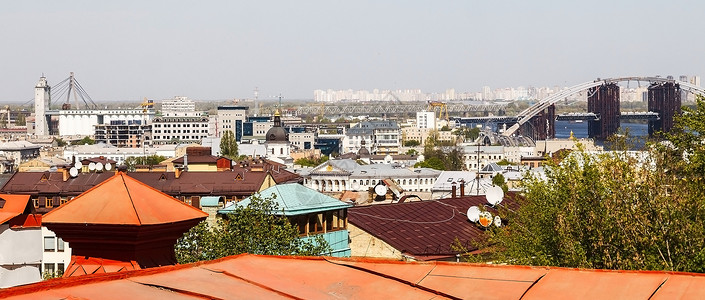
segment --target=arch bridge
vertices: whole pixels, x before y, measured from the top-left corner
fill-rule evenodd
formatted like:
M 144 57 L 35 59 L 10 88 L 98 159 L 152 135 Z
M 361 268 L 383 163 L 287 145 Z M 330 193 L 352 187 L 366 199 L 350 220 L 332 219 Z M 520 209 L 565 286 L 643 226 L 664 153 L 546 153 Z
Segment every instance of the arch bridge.
M 502 135 L 509 136 L 515 134 L 524 124 L 530 124 L 532 128 L 543 130 L 547 135 L 551 136 L 548 126 L 553 127 L 550 123 L 555 121 L 555 113 L 554 104 L 571 95 L 584 91 L 588 91 L 588 112 L 600 115 L 599 120 L 590 121 L 588 129 L 591 137 L 605 138 L 607 135 L 615 133 L 619 125 L 620 114 L 619 109 L 619 88 L 616 84 L 620 82 L 649 82 L 649 114 L 658 113 L 660 120 L 650 122 L 649 130 L 650 134 L 656 131 L 667 131 L 671 129 L 674 114 L 680 113 L 680 89 L 696 94 L 705 94 L 705 89 L 686 82 L 676 80 L 671 78 L 653 77 L 619 77 L 615 78 L 600 79 L 575 85 L 543 99 L 516 115 L 516 123 L 506 130 Z

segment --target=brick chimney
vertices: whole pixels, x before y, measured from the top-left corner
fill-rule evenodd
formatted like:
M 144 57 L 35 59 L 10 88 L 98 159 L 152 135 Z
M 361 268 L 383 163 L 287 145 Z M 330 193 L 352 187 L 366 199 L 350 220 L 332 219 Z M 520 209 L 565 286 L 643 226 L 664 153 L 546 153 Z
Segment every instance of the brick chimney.
M 453 182 L 452 183 L 451 189 L 452 193 L 452 198 L 456 198 L 457 197 L 456 192 L 457 186 L 456 188 L 456 183 L 455 181 Z
M 464 197 L 465 195 L 465 183 L 464 179 L 461 179 L 459 182 L 460 189 L 460 193 L 459 197 Z

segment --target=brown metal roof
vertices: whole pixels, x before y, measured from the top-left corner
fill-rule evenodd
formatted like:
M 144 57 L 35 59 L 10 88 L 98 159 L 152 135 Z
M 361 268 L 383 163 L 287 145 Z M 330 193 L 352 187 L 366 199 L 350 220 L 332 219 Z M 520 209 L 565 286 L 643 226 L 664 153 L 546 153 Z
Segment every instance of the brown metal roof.
M 466 214 L 469 207 L 486 203 L 486 198 L 482 196 L 470 196 L 470 197 L 389 204 L 383 204 L 353 207 L 348 210 L 349 222 L 355 226 L 384 241 L 399 251 L 411 255 L 420 260 L 441 258 L 454 256 L 458 253 L 451 248 L 456 238 L 469 250 L 474 250 L 472 242 L 484 239 L 484 230 L 468 220 Z M 491 208 L 487 210 L 494 212 Z

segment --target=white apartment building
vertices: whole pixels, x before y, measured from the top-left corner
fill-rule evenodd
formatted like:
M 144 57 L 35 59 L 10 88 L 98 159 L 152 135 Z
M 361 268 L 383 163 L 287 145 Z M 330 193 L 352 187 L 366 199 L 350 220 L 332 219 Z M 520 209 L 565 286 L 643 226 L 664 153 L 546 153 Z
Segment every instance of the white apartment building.
M 41 267 L 42 274 L 46 273 L 55 274 L 63 274 L 71 260 L 71 250 L 68 243 L 63 241 L 62 237 L 57 237 L 55 233 L 42 225 L 41 230 L 43 249 L 43 255 Z
M 195 102 L 191 100 L 184 96 L 176 96 L 172 99 L 168 99 L 162 100 L 162 104 L 161 108 L 162 112 L 195 112 Z
M 304 176 L 304 185 L 317 191 L 324 192 L 365 191 L 373 188 L 383 180 L 391 179 L 405 191 L 412 192 L 430 192 L 435 182 L 441 171 L 425 168 L 403 168 L 389 164 L 382 164 L 360 165 L 355 161 L 351 159 L 343 159 L 339 160 L 330 160 L 316 167 L 308 174 Z
M 435 112 L 431 111 L 422 111 L 416 113 L 416 124 L 417 128 L 422 129 L 436 129 L 436 121 Z
M 217 106 L 217 122 L 216 137 L 222 137 L 223 132 L 226 130 L 230 130 L 235 134 L 236 140 L 240 141 L 242 137 L 243 133 L 243 124 L 246 120 L 247 116 L 248 107 L 244 106 Z
M 504 146 L 480 146 L 468 144 L 461 145 L 463 152 L 464 169 L 471 171 L 479 171 L 487 165 L 491 163 L 499 162 L 505 158 L 504 150 Z
M 198 143 L 204 138 L 208 137 L 210 132 L 209 125 L 210 125 L 209 118 L 204 116 L 179 116 L 161 116 L 155 117 L 152 121 L 152 141 L 154 145 L 176 144 L 183 143 Z
M 365 144 L 371 153 L 380 155 L 391 154 L 398 154 L 401 146 L 401 132 L 399 127 L 396 122 L 384 120 L 373 120 L 371 121 L 364 121 L 359 123 L 352 127 L 347 131 L 343 140 L 343 149 L 344 153 L 353 152 L 357 153 L 361 146 L 363 140 L 365 140 Z

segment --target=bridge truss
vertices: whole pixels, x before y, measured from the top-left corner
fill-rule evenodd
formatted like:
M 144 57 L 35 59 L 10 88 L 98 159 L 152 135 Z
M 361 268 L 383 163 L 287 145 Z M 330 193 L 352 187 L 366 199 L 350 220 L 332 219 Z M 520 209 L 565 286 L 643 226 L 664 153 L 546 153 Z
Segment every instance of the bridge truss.
M 296 116 L 317 115 L 363 115 L 382 114 L 389 115 L 410 113 L 414 114 L 417 112 L 426 110 L 428 107 L 428 103 L 408 104 L 400 104 L 391 102 L 389 103 L 379 103 L 361 104 L 361 103 L 342 105 L 331 105 L 327 104 L 324 106 L 304 106 L 296 108 L 293 112 Z M 485 103 L 475 104 L 453 103 L 446 103 L 446 108 L 448 113 L 482 112 L 496 112 L 506 107 L 507 103 Z M 265 115 L 274 113 L 275 107 L 267 107 L 265 108 L 260 108 L 260 112 Z
M 568 88 L 541 100 L 532 106 L 517 114 L 517 122 L 502 134 L 506 136 L 511 136 L 525 123 L 542 112 L 550 106 L 574 94 L 584 91 L 603 85 L 621 82 L 637 81 L 655 83 L 671 83 L 679 85 L 682 90 L 697 94 L 705 94 L 705 89 L 701 87 L 693 85 L 687 82 L 677 81 L 679 80 L 657 77 L 616 77 L 618 78 L 599 79 L 589 82 L 582 83 Z

